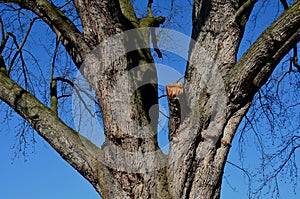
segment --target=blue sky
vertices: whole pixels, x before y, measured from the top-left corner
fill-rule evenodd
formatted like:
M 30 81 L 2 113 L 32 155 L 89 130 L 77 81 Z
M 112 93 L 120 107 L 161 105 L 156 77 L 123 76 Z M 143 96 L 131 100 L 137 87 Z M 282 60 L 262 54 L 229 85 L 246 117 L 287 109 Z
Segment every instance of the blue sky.
M 37 142 L 33 147 L 29 146 L 28 151 L 29 153 L 25 162 L 22 154 L 15 158 L 16 148 L 15 124 L 21 119 L 13 115 L 13 120 L 7 121 L 6 124 L 0 123 L 1 128 L 0 133 L 0 198 L 11 199 L 38 199 L 42 198 L 46 199 L 51 198 L 61 199 L 65 198 L 82 199 L 98 199 L 100 198 L 89 183 L 69 165 L 43 140 L 36 134 L 34 136 Z M 224 179 L 222 190 L 222 198 L 231 198 L 242 199 L 247 197 L 248 189 L 248 179 L 244 176 L 242 171 L 231 165 L 227 164 L 225 170 Z M 253 24 L 246 29 L 246 36 L 241 46 L 240 54 L 244 52 L 259 34 L 277 15 L 278 11 L 278 3 L 272 0 L 274 3 L 268 3 L 260 11 L 255 26 Z M 170 28 L 189 34 L 190 30 L 187 23 L 182 23 L 182 21 L 187 21 L 190 15 L 189 10 L 185 5 L 175 5 L 174 16 L 178 13 L 177 18 L 172 19 L 174 25 Z M 255 147 L 255 139 L 250 132 L 248 146 L 246 146 L 245 160 L 246 167 L 252 168 L 251 163 L 255 164 L 260 157 Z M 172 66 L 181 73 L 183 72 L 182 65 L 185 62 L 179 58 L 170 56 L 166 56 L 158 62 Z M 281 191 L 281 198 L 285 198 L 294 199 L 299 198 L 299 194 L 295 195 L 289 182 L 285 183 L 280 183 Z M 235 138 L 228 160 L 239 165 L 240 160 L 238 144 L 238 140 Z M 41 49 L 33 49 L 32 44 L 26 47 L 36 53 L 40 53 L 41 62 L 48 63 L 50 59 L 48 54 Z M 161 131 L 159 138 L 162 146 L 167 144 L 166 140 L 167 134 Z M 140 0 L 135 0 L 137 6 L 138 4 L 138 10 L 144 10 Z M 163 14 L 167 15 L 169 11 L 163 9 L 155 13 L 158 15 Z M 40 24 L 34 34 L 37 34 L 44 27 Z M 161 2 L 156 6 L 164 7 L 167 1 Z M 0 118 L 6 116 L 1 108 L 0 113 Z M 38 41 L 32 38 L 36 42 L 42 42 L 40 37 Z M 271 198 L 264 196 L 261 198 Z M 296 161 L 300 162 L 299 157 Z M 50 38 L 45 41 L 51 41 Z M 165 24 L 165 28 L 169 27 Z M 258 185 L 254 183 L 254 187 Z
M 39 198 L 50 199 L 54 198 L 59 199 L 73 198 L 74 199 L 95 199 L 100 198 L 94 190 L 92 186 L 68 164 L 43 140 L 36 135 L 37 142 L 35 145 L 35 152 L 29 155 L 28 159 L 25 163 L 22 156 L 13 160 L 15 149 L 11 149 L 15 136 L 12 131 L 8 134 L 1 132 L 0 137 L 0 160 L 1 164 L 0 177 L 0 198 L 13 199 L 23 198 L 24 199 L 35 199 Z

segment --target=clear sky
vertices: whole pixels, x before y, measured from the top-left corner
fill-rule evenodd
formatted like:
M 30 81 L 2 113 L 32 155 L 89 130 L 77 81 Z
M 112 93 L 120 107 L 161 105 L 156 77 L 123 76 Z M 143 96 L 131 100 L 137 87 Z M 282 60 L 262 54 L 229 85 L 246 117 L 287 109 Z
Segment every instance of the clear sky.
M 56 153 L 49 145 L 36 134 L 34 135 L 36 142 L 33 149 L 30 145 L 28 151 L 29 153 L 25 162 L 23 155 L 18 153 L 19 158 L 14 156 L 17 151 L 16 143 L 18 144 L 16 137 L 15 125 L 20 118 L 16 116 L 6 124 L 0 123 L 0 199 L 41 199 L 64 199 L 68 198 L 77 199 L 98 199 L 100 198 L 91 185 Z M 248 193 L 248 180 L 242 171 L 227 163 L 225 170 L 221 198 L 225 199 L 229 198 L 242 199 L 246 198 Z M 278 14 L 278 1 L 269 0 L 268 3 L 260 11 L 261 15 L 258 15 L 255 26 L 250 26 L 246 31 L 247 34 L 241 46 L 240 55 L 258 35 Z M 172 19 L 172 28 L 186 34 L 190 34 L 189 22 L 187 21 L 190 15 L 188 6 L 178 5 L 174 7 L 173 15 L 179 17 Z M 255 142 L 255 138 L 250 134 L 248 138 L 253 140 L 248 142 L 245 153 L 246 164 L 251 164 L 251 161 L 255 165 L 260 156 L 254 148 Z M 299 193 L 294 195 L 291 183 L 287 182 L 280 182 L 281 194 L 281 198 L 285 198 L 294 199 L 299 198 Z M 236 164 L 240 164 L 240 159 L 238 155 L 238 139 L 235 139 L 228 160 Z M 183 62 L 178 62 L 179 58 L 171 57 L 165 57 L 164 61 L 158 61 L 163 64 L 174 65 L 175 70 L 179 70 L 179 74 L 184 72 L 180 66 Z M 161 146 L 166 146 L 167 133 L 161 132 L 159 137 Z M 157 15 L 164 14 L 168 14 L 170 10 L 161 10 L 156 12 Z M 140 11 L 144 5 L 140 4 L 141 0 L 135 0 Z M 0 118 L 5 117 L 5 113 L 0 109 Z M 164 2 L 154 6 L 165 6 L 168 1 Z M 39 30 L 43 26 L 36 26 L 37 30 L 34 34 L 38 34 Z M 30 49 L 36 53 L 41 53 L 39 49 Z M 46 62 L 48 57 L 40 60 Z M 268 196 L 263 196 L 260 198 L 271 198 Z M 255 10 L 259 11 L 259 4 Z M 300 162 L 299 157 L 296 161 Z M 2 108 L 2 104 L 0 104 L 0 108 Z M 298 158 L 300 154 L 297 152 Z M 47 57 L 47 55 L 40 55 Z M 300 189 L 298 184 L 298 191 Z
M 21 154 L 19 158 L 12 159 L 15 154 L 15 149 L 11 147 L 14 145 L 15 136 L 12 131 L 9 133 L 5 133 L 1 130 L 0 139 L 0 198 L 7 199 L 17 199 L 21 198 L 26 199 L 36 199 L 40 198 L 49 199 L 64 199 L 68 198 L 79 199 L 99 199 L 99 196 L 91 185 L 67 163 L 43 140 L 40 137 L 36 136 L 37 142 L 35 145 L 35 149 L 33 154 L 29 154 L 28 160 L 24 163 L 24 159 Z

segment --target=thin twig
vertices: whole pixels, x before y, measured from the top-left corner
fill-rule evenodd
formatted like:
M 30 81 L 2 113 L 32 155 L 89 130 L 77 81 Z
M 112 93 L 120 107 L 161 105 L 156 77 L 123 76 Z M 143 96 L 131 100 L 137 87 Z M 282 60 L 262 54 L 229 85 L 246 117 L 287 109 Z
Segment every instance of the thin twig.
M 59 44 L 59 39 L 57 36 L 56 41 L 55 48 L 54 50 L 52 62 L 52 63 L 50 78 L 52 82 L 54 76 L 55 62 L 57 55 Z
M 10 32 L 10 36 L 12 36 L 14 40 L 14 42 L 17 48 L 17 51 L 13 57 L 12 61 L 11 62 L 8 67 L 8 74 L 9 74 L 11 70 L 14 63 L 14 62 L 19 54 L 21 54 L 22 49 L 24 46 L 26 42 L 30 32 L 34 23 L 38 18 L 33 18 L 35 19 L 32 19 L 27 30 L 25 35 L 20 45 L 21 46 L 18 46 L 16 37 L 11 33 Z
M 3 21 L 1 15 L 0 17 L 0 22 L 1 28 L 2 40 L 3 42 L 5 35 L 4 37 L 5 33 Z M 0 53 L 1 53 L 1 52 L 0 51 Z
M 60 9 L 66 6 L 73 1 L 71 0 L 69 0 L 62 5 L 57 8 Z

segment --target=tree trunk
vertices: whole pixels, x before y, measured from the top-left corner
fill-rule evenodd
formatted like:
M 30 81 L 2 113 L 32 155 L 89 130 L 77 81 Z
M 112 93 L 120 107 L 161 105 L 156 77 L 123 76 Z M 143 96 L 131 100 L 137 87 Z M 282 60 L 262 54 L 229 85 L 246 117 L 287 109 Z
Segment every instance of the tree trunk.
M 157 144 L 158 98 L 156 69 L 149 48 L 149 29 L 140 29 L 124 36 L 111 39 L 114 35 L 128 30 L 156 26 L 164 22 L 164 17 L 152 17 L 151 6 L 147 16 L 141 19 L 137 18 L 129 0 L 73 0 L 83 25 L 83 34 L 78 30 L 66 16 L 46 0 L 26 1 L 8 1 L 32 11 L 46 22 L 60 38 L 78 68 L 95 89 L 103 118 L 106 139 L 101 150 L 61 122 L 53 112 L 11 80 L 4 72 L 0 70 L 0 98 L 13 108 L 33 126 L 42 137 L 51 144 L 54 149 L 89 181 L 103 198 L 219 198 L 223 171 L 232 140 L 238 126 L 249 107 L 254 95 L 270 75 L 280 60 L 299 39 L 299 30 L 300 20 L 299 1 L 297 1 L 259 37 L 257 41 L 237 63 L 236 56 L 248 17 L 256 1 L 251 0 L 235 1 L 211 0 L 195 0 L 193 7 L 193 27 L 188 66 L 185 73 L 184 93 L 177 97 L 184 98 L 180 103 L 180 124 L 169 124 L 171 142 L 169 155 L 164 155 Z M 1 61 L 0 69 L 7 68 Z

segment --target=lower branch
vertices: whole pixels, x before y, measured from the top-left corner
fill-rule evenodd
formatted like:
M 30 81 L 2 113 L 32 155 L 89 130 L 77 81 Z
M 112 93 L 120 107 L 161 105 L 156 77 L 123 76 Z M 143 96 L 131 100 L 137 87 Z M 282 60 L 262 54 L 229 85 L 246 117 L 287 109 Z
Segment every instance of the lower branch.
M 101 165 L 99 162 L 99 158 L 103 157 L 101 149 L 99 149 L 92 143 L 84 137 L 79 134 L 65 124 L 57 117 L 56 113 L 51 110 L 32 95 L 19 86 L 19 85 L 12 80 L 4 73 L 0 71 L 0 98 L 11 107 L 29 123 L 38 133 L 42 137 L 69 163 L 89 181 L 92 183 L 100 194 L 99 187 L 105 185 L 104 182 L 100 183 L 98 178 L 97 173 L 102 172 Z

